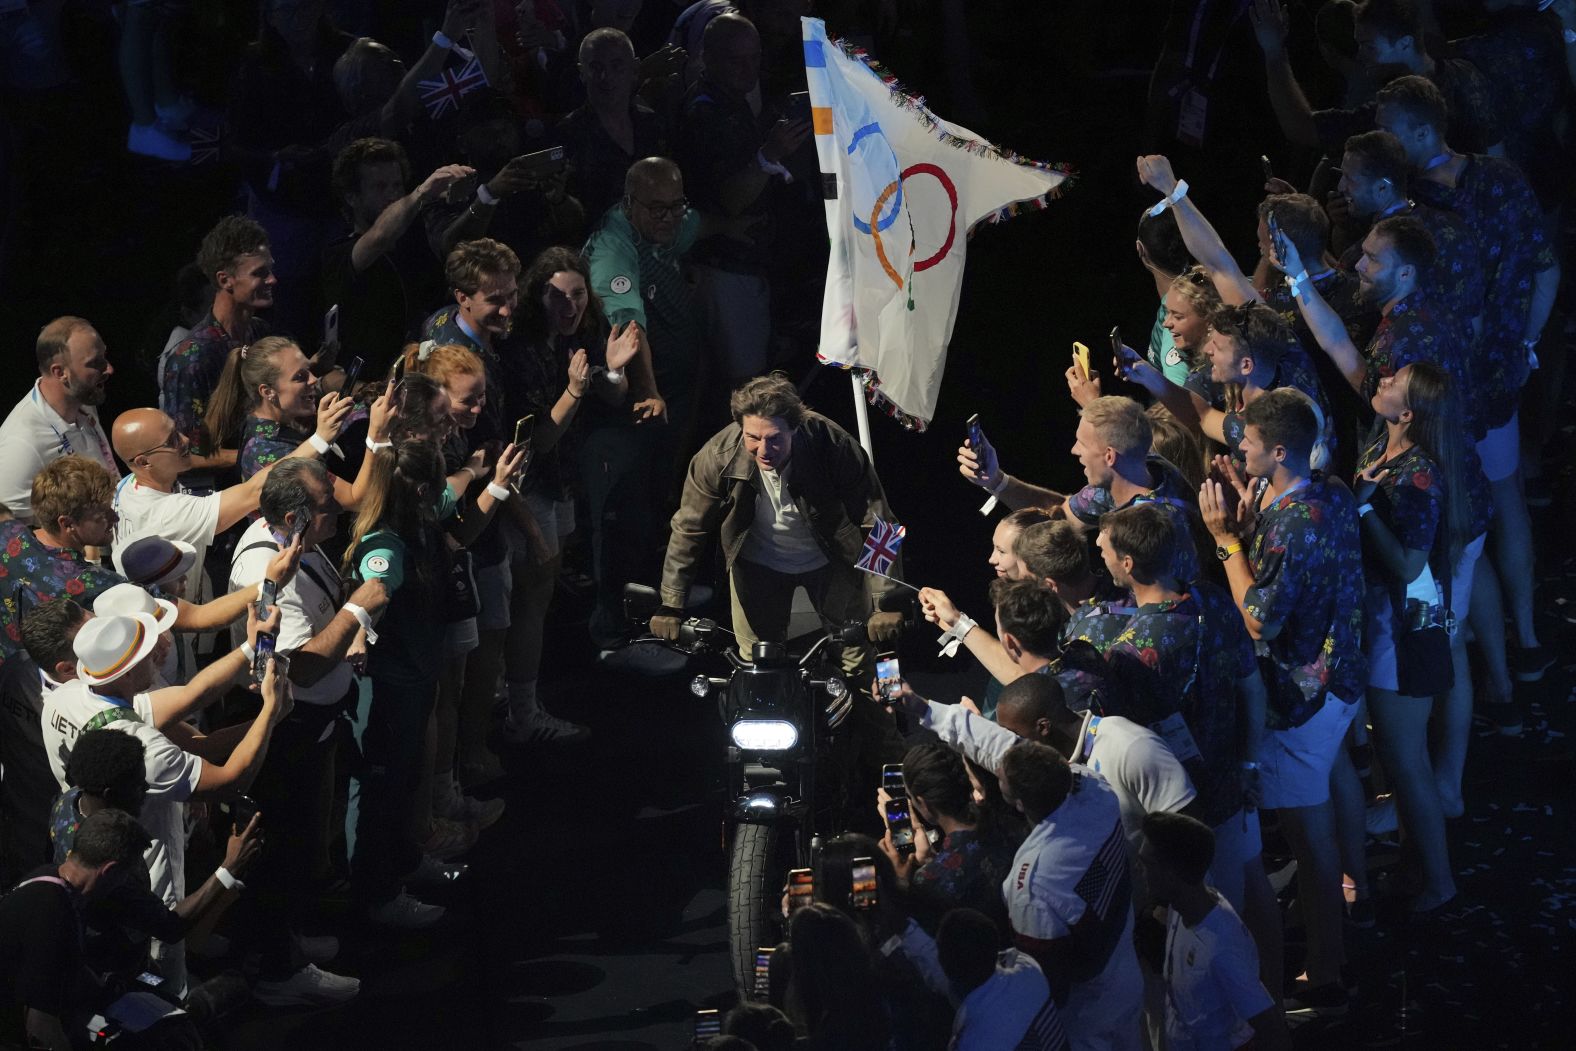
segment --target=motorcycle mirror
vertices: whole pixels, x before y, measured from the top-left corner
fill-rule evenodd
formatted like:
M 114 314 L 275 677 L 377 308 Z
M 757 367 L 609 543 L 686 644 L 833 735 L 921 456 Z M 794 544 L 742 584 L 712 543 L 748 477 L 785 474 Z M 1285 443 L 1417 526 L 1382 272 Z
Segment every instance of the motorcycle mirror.
M 660 595 L 655 588 L 635 583 L 627 583 L 623 591 L 623 599 L 625 615 L 630 621 L 647 621 L 661 605 Z

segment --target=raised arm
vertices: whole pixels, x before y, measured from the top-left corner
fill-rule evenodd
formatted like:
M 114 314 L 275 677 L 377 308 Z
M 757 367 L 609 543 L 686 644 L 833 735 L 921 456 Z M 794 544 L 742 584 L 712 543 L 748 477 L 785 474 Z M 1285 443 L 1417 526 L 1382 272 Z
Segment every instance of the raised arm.
M 1294 298 L 1301 314 L 1320 347 L 1337 367 L 1350 385 L 1359 395 L 1363 394 L 1368 370 L 1366 361 L 1351 339 L 1343 321 L 1333 308 L 1325 301 L 1312 280 L 1308 278 L 1305 264 L 1289 238 L 1272 231 L 1274 247 L 1281 269 L 1296 280 Z
M 1255 301 L 1260 298 L 1249 277 L 1244 274 L 1209 221 L 1185 194 L 1170 205 L 1187 249 L 1209 273 L 1223 301 L 1230 306 Z M 1138 177 L 1169 200 L 1178 186 L 1178 181 L 1167 158 L 1160 155 L 1140 156 L 1137 161 Z
M 1256 37 L 1264 54 L 1266 77 L 1271 104 L 1284 135 L 1295 144 L 1310 147 L 1321 145 L 1312 109 L 1293 72 L 1286 46 L 1289 30 L 1289 17 L 1282 0 L 1251 0 L 1249 13 Z
M 203 762 L 198 784 L 192 794 L 193 801 L 211 801 L 231 798 L 248 790 L 262 765 L 273 728 L 287 715 L 293 706 L 288 680 L 277 674 L 279 661 L 269 660 L 262 684 L 262 708 L 240 741 L 223 764 Z

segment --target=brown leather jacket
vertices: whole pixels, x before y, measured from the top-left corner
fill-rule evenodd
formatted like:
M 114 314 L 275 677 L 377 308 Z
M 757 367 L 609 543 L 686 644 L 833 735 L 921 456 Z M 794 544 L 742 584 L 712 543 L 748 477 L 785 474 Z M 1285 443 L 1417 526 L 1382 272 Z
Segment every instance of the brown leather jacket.
M 860 558 L 866 535 L 877 517 L 891 523 L 894 519 L 873 465 L 856 438 L 827 417 L 809 411 L 792 437 L 790 486 L 797 504 L 829 561 L 852 567 Z M 713 534 L 719 535 L 727 567 L 730 571 L 754 522 L 759 468 L 744 447 L 741 425 L 733 422 L 713 436 L 691 459 L 679 510 L 674 514 L 660 589 L 663 604 L 682 610 L 706 544 Z M 897 586 L 875 574 L 864 574 L 873 603 Z M 893 576 L 901 576 L 901 559 L 893 566 Z

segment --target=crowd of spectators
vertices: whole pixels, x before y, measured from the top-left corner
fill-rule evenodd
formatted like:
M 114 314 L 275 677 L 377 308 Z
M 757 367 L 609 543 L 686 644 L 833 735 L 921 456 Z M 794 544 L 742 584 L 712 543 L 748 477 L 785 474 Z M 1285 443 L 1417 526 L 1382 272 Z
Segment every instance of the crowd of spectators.
M 656 580 L 687 466 L 740 384 L 808 359 L 795 335 L 820 272 L 821 186 L 805 114 L 796 0 L 447 2 L 409 53 L 337 29 L 327 0 L 260 0 L 258 39 L 235 58 L 225 151 L 245 207 L 213 220 L 178 280 L 187 314 L 157 360 L 157 402 L 99 419 L 117 368 L 91 317 L 37 317 L 36 381 L 0 425 L 0 880 L 0 974 L 8 1042 L 83 1047 L 94 1016 L 131 1046 L 198 1046 L 247 997 L 269 1007 L 346 1003 L 360 982 L 333 969 L 349 930 L 314 930 L 313 894 L 343 884 L 361 924 L 410 932 L 443 921 L 423 892 L 465 878 L 465 857 L 505 805 L 472 793 L 505 777 L 501 749 L 574 749 L 591 734 L 541 703 L 546 620 L 562 594 L 583 591 L 598 659 L 630 671 L 663 666 L 661 648 L 631 647 L 622 586 Z M 1158 300 L 1147 340 L 1065 370 L 1079 422 L 1066 444 L 1087 484 L 1066 494 L 1004 470 L 1047 471 L 1043 457 L 971 437 L 956 453 L 960 475 L 1006 507 L 991 540 L 991 612 L 977 623 L 941 588 L 921 588 L 917 608 L 989 673 L 978 703 L 929 701 L 904 682 L 878 718 L 909 736 L 901 778 L 872 801 L 907 798 L 912 828 L 831 838 L 814 860 L 814 902 L 786 912 L 768 983 L 726 1017 L 716 1049 L 1287 1047 L 1296 1024 L 1344 1016 L 1353 1000 L 1347 930 L 1443 918 L 1459 904 L 1444 824 L 1461 813 L 1473 712 L 1507 736 L 1521 732 L 1523 696 L 1555 660 L 1537 633 L 1529 505 L 1547 497 L 1540 456 L 1565 361 L 1558 323 L 1566 104 L 1576 69 L 1576 1 L 1485 0 L 1467 37 L 1451 32 L 1464 12 L 1425 0 L 1215 5 L 1178 0 L 1151 98 L 1152 147 L 1134 169 L 1147 194 L 1136 243 Z M 1311 149 L 1310 177 L 1223 202 L 1205 148 L 1234 101 L 1213 86 L 1228 42 L 1249 26 L 1276 121 L 1251 150 Z M 119 52 L 133 154 L 188 161 L 193 111 L 168 46 L 184 4 L 127 0 Z M 0 0 L 16 81 L 49 89 L 59 3 Z M 904 18 L 962 26 L 961 3 L 816 4 L 850 39 L 899 42 Z M 752 449 L 743 480 L 772 475 L 763 528 L 806 533 L 794 476 Z M 1243 266 L 1206 214 L 1223 204 L 1257 220 L 1257 257 Z M 1370 879 L 1365 842 L 1398 834 L 1406 864 L 1387 888 Z M 1264 860 L 1271 837 L 1295 859 L 1293 900 L 1283 907 Z M 943 63 L 960 107 L 977 105 L 966 64 Z M 801 420 L 745 412 L 790 446 Z M 1283 949 L 1288 924 L 1307 932 L 1299 977 Z M 856 891 L 856 858 L 875 860 L 875 892 Z M 850 438 L 843 459 L 874 477 Z

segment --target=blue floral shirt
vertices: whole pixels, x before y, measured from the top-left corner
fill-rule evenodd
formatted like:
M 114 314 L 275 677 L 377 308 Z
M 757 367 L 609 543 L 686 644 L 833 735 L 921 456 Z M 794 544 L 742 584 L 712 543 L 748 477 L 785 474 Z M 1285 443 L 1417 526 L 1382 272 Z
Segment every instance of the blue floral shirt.
M 211 396 L 218 385 L 228 354 L 236 347 L 253 343 L 269 334 L 269 326 L 259 318 L 252 318 L 242 338 L 232 338 L 209 312 L 162 361 L 159 382 L 159 408 L 172 418 L 178 430 L 200 450 L 212 451 L 234 439 L 233 435 L 205 436 L 203 421 Z
M 1367 368 L 1364 384 L 1364 396 L 1370 399 L 1377 390 L 1380 378 L 1391 375 L 1417 361 L 1429 361 L 1445 369 L 1457 394 L 1457 403 L 1466 417 L 1474 440 L 1486 433 L 1482 376 L 1467 376 L 1467 356 L 1473 341 L 1467 325 L 1421 293 L 1414 292 L 1397 302 L 1383 318 L 1364 352 Z
M 1366 683 L 1366 661 L 1361 647 L 1363 579 L 1358 518 L 1351 492 L 1343 485 L 1320 476 L 1260 507 L 1247 553 L 1255 581 L 1244 595 L 1243 610 L 1267 626 L 1278 627 L 1273 638 L 1258 643 L 1268 699 L 1266 725 L 1271 730 L 1291 729 L 1311 719 L 1331 692 L 1350 704 L 1359 698 Z M 1261 502 L 1266 488 L 1261 483 L 1254 499 Z
M 26 608 L 59 596 L 67 596 L 88 610 L 100 593 L 125 580 L 120 576 L 83 559 L 81 553 L 70 549 L 50 547 L 38 541 L 27 524 L 15 520 L 0 523 L 0 627 L 0 665 L 21 651 L 21 615 Z
M 503 421 L 503 380 L 502 367 L 498 355 L 469 334 L 460 321 L 458 307 L 452 304 L 436 311 L 425 320 L 421 327 L 421 340 L 439 345 L 457 345 L 475 352 L 484 364 L 488 397 L 476 426 L 468 435 L 474 445 L 496 439 L 508 440 L 512 437 L 512 427 L 506 427 Z
M 250 478 L 266 467 L 291 455 L 310 436 L 286 424 L 249 415 L 243 426 L 238 462 L 242 481 Z
M 1176 531 L 1177 549 L 1173 574 L 1186 585 L 1200 578 L 1201 572 L 1196 541 L 1197 495 L 1178 469 L 1162 456 L 1152 453 L 1146 458 L 1152 489 L 1130 499 L 1123 507 L 1154 501 L 1171 518 Z M 1089 485 L 1067 498 L 1065 508 L 1069 517 L 1091 527 L 1097 527 L 1101 516 L 1118 508 L 1108 487 Z

